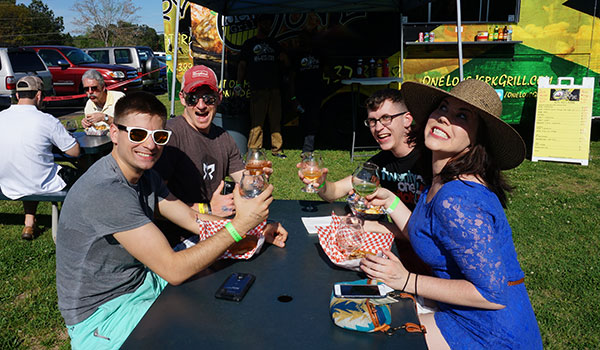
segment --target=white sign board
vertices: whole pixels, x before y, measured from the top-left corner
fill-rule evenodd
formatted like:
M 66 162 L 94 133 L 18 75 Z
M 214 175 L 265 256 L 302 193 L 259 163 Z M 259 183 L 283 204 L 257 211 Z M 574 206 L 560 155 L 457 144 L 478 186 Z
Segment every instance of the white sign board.
M 588 77 L 583 78 L 582 85 L 574 85 L 574 78 L 568 77 L 560 77 L 557 85 L 551 85 L 549 77 L 539 77 L 532 157 L 533 162 L 540 160 L 578 163 L 582 165 L 588 165 L 590 146 L 592 104 L 593 100 L 594 78 Z

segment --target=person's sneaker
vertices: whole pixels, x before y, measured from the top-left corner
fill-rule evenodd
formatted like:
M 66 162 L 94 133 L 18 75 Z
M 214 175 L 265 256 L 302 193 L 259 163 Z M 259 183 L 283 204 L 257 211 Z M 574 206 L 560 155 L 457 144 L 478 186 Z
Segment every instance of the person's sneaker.
M 281 153 L 272 153 L 273 156 L 281 159 L 285 159 L 288 157 L 285 154 Z

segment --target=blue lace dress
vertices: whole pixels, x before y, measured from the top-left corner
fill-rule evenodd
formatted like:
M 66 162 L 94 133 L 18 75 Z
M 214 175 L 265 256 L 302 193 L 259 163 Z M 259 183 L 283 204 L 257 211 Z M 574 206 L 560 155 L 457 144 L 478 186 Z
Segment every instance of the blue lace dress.
M 500 310 L 487 310 L 438 302 L 439 311 L 435 315 L 436 322 L 446 341 L 452 349 L 543 349 L 542 342 L 536 319 L 524 283 L 508 287 L 508 281 L 516 281 L 524 277 L 518 261 L 512 237 L 512 232 L 500 202 L 495 194 L 481 184 L 456 180 L 444 184 L 431 201 L 426 203 L 428 188 L 421 196 L 408 224 L 410 240 L 415 252 L 430 266 L 435 277 L 449 279 L 466 279 L 472 283 L 486 300 L 507 306 Z

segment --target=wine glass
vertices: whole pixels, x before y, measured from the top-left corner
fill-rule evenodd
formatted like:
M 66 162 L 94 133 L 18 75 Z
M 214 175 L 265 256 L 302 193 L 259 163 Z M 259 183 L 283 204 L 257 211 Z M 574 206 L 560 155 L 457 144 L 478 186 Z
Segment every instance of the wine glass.
M 304 177 L 311 182 L 301 189 L 302 191 L 308 193 L 317 193 L 318 189 L 314 187 L 315 183 L 322 174 L 322 169 L 323 163 L 321 155 L 317 152 L 305 152 L 301 154 L 302 159 L 301 164 L 301 171 Z
M 264 173 L 254 173 L 250 170 L 244 170 L 241 177 L 240 186 L 240 191 L 241 195 L 245 198 L 253 198 L 259 195 L 265 190 L 268 185 L 268 181 Z
M 69 120 L 65 122 L 65 127 L 68 132 L 72 133 L 76 131 L 78 127 L 77 121 L 75 120 Z
M 356 168 L 352 176 L 352 185 L 355 191 L 359 196 L 358 200 L 356 201 L 355 208 L 359 210 L 366 210 L 367 206 L 365 202 L 364 197 L 374 193 L 378 188 L 380 180 L 378 174 L 379 167 L 375 164 L 370 162 L 365 162 L 365 163 Z
M 335 236 L 336 242 L 344 256 L 347 259 L 361 247 L 362 243 L 362 238 L 364 233 L 362 220 L 360 218 L 353 216 L 341 217 L 341 221 L 336 231 Z
M 249 148 L 246 157 L 245 168 L 253 174 L 260 174 L 263 172 L 263 168 L 268 166 L 268 163 L 266 155 L 263 149 L 253 148 Z

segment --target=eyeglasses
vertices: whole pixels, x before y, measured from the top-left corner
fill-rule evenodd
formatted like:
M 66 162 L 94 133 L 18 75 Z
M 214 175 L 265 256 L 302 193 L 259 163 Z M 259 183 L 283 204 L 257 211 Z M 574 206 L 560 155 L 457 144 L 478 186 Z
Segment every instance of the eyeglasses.
M 213 105 L 215 104 L 217 100 L 217 96 L 210 94 L 201 95 L 191 94 L 186 94 L 185 99 L 186 104 L 189 106 L 196 106 L 200 99 L 202 99 L 206 105 Z
M 390 115 L 384 115 L 377 119 L 378 118 L 368 118 L 364 121 L 364 125 L 368 127 L 375 127 L 378 121 L 379 122 L 384 126 L 387 126 L 391 124 L 392 120 L 397 117 L 405 114 L 409 112 L 408 111 L 404 111 L 396 114 Z
M 119 130 L 126 131 L 128 132 L 128 137 L 130 142 L 138 144 L 145 142 L 150 134 L 152 135 L 152 138 L 155 144 L 160 145 L 165 145 L 169 141 L 172 131 L 159 129 L 151 131 L 140 127 L 133 127 L 121 125 L 115 123 L 115 124 Z
M 99 91 L 99 86 L 90 86 L 86 87 L 83 87 L 84 91 L 87 92 L 90 90 L 94 92 Z

